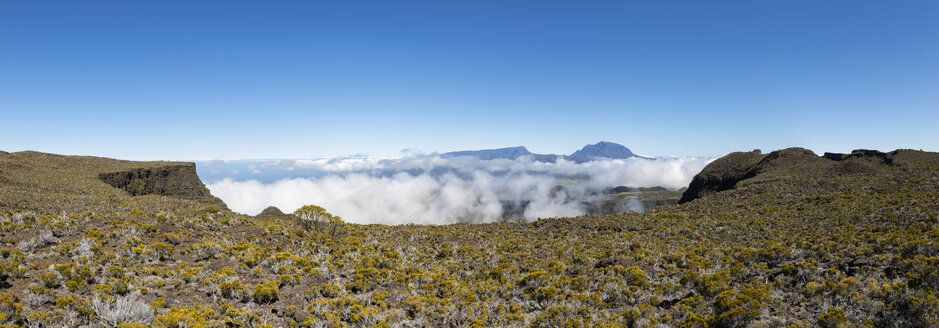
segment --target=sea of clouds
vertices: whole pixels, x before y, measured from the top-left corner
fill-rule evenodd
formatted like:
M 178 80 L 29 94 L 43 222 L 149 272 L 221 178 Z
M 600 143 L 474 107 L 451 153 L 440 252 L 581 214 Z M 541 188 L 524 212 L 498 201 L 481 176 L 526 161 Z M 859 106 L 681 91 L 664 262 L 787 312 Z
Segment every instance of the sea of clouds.
M 309 160 L 257 160 L 196 162 L 199 173 L 212 193 L 223 200 L 233 211 L 254 215 L 269 206 L 275 206 L 285 212 L 291 212 L 306 204 L 316 204 L 349 222 L 360 223 L 400 224 L 407 223 L 432 224 L 493 222 L 502 219 L 506 204 L 526 204 L 520 218 L 528 221 L 540 218 L 583 215 L 585 211 L 584 201 L 594 201 L 603 196 L 602 190 L 618 186 L 641 187 L 661 186 L 672 189 L 686 188 L 693 176 L 714 158 L 678 157 L 608 159 L 577 163 L 562 158 L 553 163 L 535 161 L 530 158 L 482 160 L 471 157 L 442 158 L 436 154 L 407 154 L 398 158 L 373 158 L 362 156 Z M 629 207 L 634 210 L 638 210 L 632 202 Z

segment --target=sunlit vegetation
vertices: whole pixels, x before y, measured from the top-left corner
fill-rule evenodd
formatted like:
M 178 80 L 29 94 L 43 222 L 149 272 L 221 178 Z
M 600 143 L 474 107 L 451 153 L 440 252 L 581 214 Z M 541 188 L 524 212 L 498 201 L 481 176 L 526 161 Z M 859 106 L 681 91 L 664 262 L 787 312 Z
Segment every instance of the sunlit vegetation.
M 133 196 L 112 187 L 109 195 L 68 197 L 48 209 L 27 200 L 59 182 L 35 173 L 33 185 L 24 185 L 7 157 L 0 175 L 3 207 L 0 211 L 0 327 L 104 326 L 109 327 L 769 327 L 926 327 L 939 326 L 939 158 L 933 153 L 907 152 L 891 166 L 872 159 L 857 159 L 871 169 L 847 173 L 833 170 L 830 162 L 800 163 L 767 170 L 727 190 L 678 206 L 659 207 L 643 213 L 546 219 L 525 223 L 384 226 L 347 224 L 318 206 L 301 207 L 293 216 L 254 218 L 230 212 L 208 203 L 155 195 Z M 72 176 L 74 182 L 56 191 L 87 184 L 89 190 L 109 190 L 104 182 Z

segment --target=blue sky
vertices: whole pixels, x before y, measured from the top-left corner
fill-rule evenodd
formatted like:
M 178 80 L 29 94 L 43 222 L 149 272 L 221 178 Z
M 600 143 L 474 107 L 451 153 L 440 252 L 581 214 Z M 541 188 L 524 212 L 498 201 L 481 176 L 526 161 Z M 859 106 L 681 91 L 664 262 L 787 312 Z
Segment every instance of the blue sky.
M 532 152 L 569 154 L 584 145 L 602 140 L 620 142 L 639 154 L 717 156 L 731 151 L 802 146 L 818 151 L 849 151 L 855 148 L 939 150 L 939 1 L 411 1 L 259 2 L 213 1 L 2 1 L 0 9 L 0 151 L 30 150 L 136 159 L 316 158 L 358 154 L 393 156 L 408 148 L 428 152 L 526 145 Z

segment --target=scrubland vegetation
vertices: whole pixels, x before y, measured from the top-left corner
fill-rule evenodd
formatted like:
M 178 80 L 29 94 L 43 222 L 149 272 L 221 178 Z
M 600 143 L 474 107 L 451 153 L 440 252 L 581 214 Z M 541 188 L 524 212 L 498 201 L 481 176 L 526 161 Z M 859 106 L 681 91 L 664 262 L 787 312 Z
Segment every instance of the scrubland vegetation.
M 247 217 L 226 210 L 211 199 L 188 199 L 156 194 L 131 196 L 96 179 L 100 172 L 87 168 L 50 178 L 68 168 L 64 161 L 55 169 L 33 155 L 0 154 L 0 200 L 0 325 L 7 327 L 97 326 L 110 327 L 872 327 L 926 327 L 939 326 L 939 156 L 934 153 L 902 151 L 889 160 L 864 156 L 838 161 L 783 152 L 767 159 L 753 174 L 730 188 L 681 205 L 655 208 L 643 213 L 547 219 L 526 223 L 385 226 L 347 224 L 318 207 L 304 207 L 294 216 Z M 58 193 L 54 206 L 42 207 L 48 190 Z

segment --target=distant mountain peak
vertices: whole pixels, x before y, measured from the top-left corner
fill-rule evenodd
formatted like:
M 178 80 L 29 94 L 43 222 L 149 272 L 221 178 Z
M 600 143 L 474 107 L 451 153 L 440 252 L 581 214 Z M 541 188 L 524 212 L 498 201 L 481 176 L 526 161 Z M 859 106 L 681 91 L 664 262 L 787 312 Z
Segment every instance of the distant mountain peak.
M 595 144 L 585 146 L 581 149 L 573 153 L 570 157 L 575 158 L 582 158 L 586 159 L 595 158 L 600 158 L 623 159 L 632 157 L 636 157 L 636 155 L 630 151 L 627 147 L 613 142 L 602 141 Z
M 465 157 L 472 157 L 483 160 L 504 159 L 516 159 L 526 156 L 530 156 L 535 161 L 552 163 L 556 161 L 560 158 L 573 161 L 579 163 L 589 161 L 596 159 L 622 159 L 634 157 L 642 157 L 632 153 L 628 148 L 619 144 L 605 141 L 586 146 L 569 156 L 549 154 L 539 154 L 531 153 L 526 147 L 522 146 L 493 149 L 448 152 L 440 155 L 441 158 Z
M 511 147 L 494 149 L 490 149 L 466 151 L 459 151 L 444 153 L 439 156 L 443 158 L 458 157 L 466 156 L 473 157 L 485 160 L 498 159 L 516 159 L 523 156 L 529 156 L 533 155 L 525 146 L 518 146 L 516 147 Z

